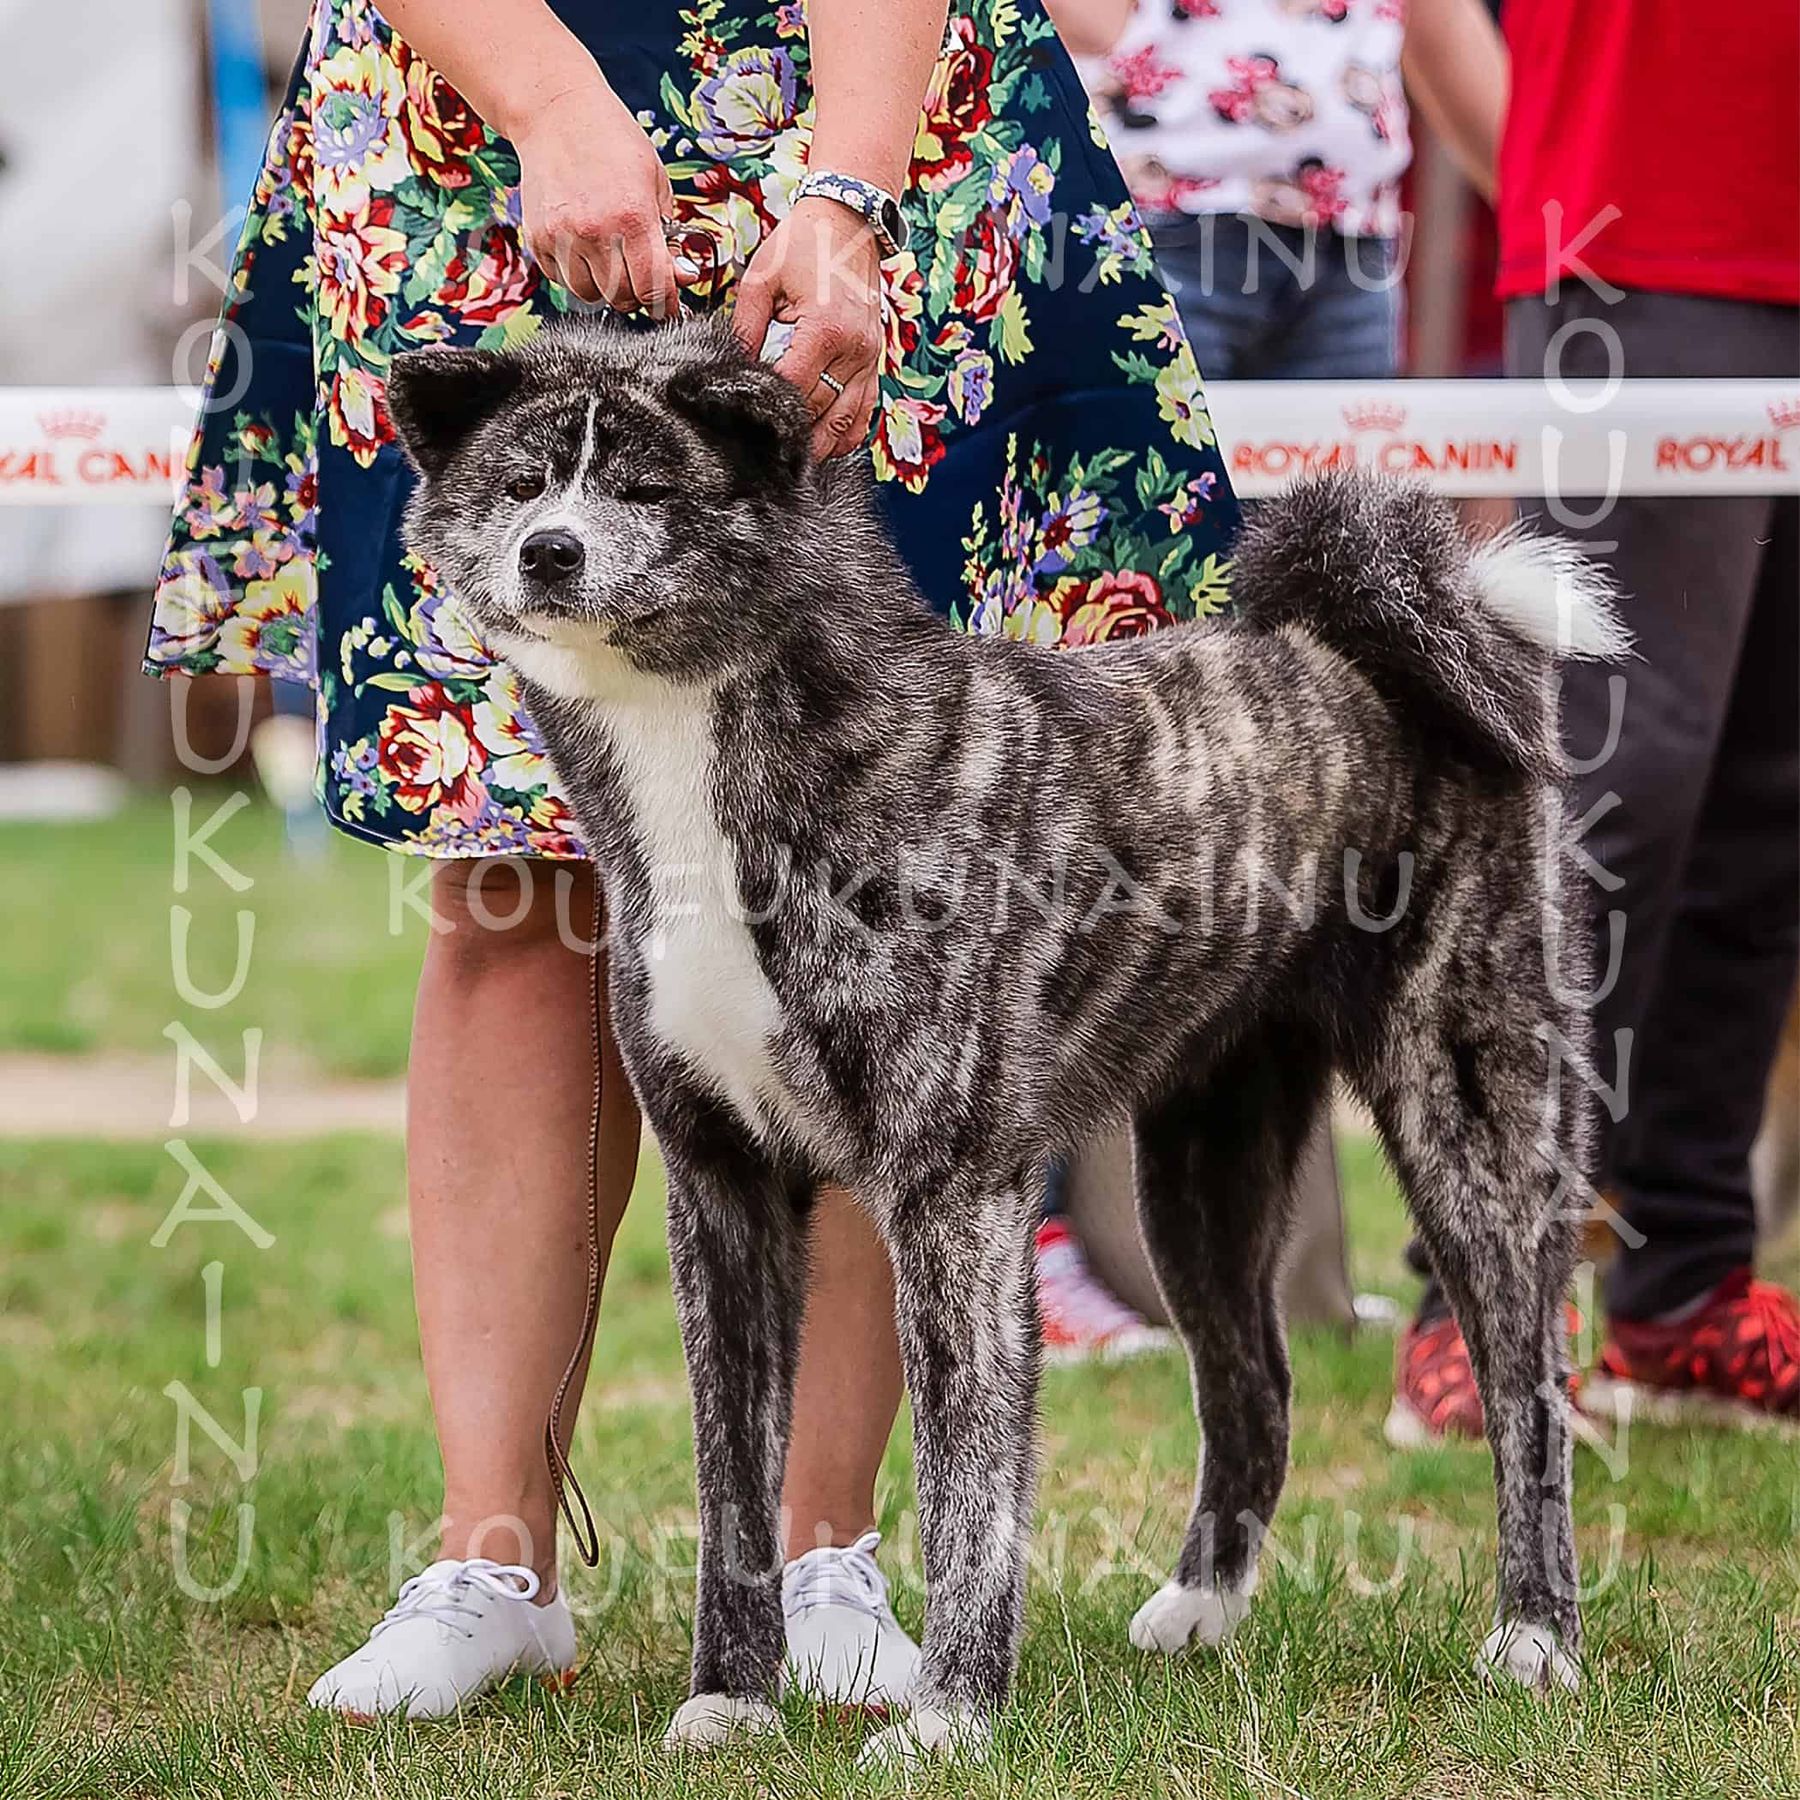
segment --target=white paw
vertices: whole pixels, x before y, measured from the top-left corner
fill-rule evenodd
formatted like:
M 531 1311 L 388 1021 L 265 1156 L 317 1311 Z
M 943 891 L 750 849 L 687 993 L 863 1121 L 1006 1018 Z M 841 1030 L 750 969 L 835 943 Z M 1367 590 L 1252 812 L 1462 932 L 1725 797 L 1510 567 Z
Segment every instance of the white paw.
M 985 1754 L 991 1739 L 991 1724 L 977 1714 L 965 1710 L 920 1707 L 871 1738 L 857 1759 L 859 1768 L 895 1770 L 927 1760 L 976 1759 Z
M 763 1734 L 779 1729 L 779 1715 L 773 1706 L 761 1700 L 717 1694 L 701 1694 L 690 1697 L 676 1712 L 665 1731 L 664 1742 L 667 1747 L 716 1747 L 736 1738 Z
M 1572 1693 L 1580 1688 L 1580 1673 L 1573 1659 L 1562 1649 L 1554 1632 L 1548 1627 L 1515 1621 L 1499 1624 L 1486 1638 L 1476 1658 L 1476 1671 L 1490 1681 L 1510 1680 L 1530 1689 L 1541 1691 L 1560 1688 Z
M 1134 1647 L 1145 1652 L 1175 1654 L 1194 1641 L 1206 1647 L 1217 1647 L 1226 1642 L 1249 1611 L 1254 1582 L 1241 1589 L 1194 1589 L 1173 1581 L 1166 1583 L 1137 1611 L 1129 1626 L 1129 1640 Z

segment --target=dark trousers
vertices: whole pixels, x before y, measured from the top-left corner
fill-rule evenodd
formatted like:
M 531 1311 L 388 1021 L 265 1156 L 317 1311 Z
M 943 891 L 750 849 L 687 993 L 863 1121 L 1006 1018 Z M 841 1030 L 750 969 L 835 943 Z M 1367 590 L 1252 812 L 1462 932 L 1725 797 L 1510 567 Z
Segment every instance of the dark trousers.
M 1564 671 L 1564 742 L 1580 764 L 1576 816 L 1599 808 L 1582 844 L 1619 885 L 1592 884 L 1600 975 L 1617 955 L 1617 977 L 1593 1008 L 1600 1075 L 1620 1084 L 1625 1116 L 1607 1125 L 1601 1181 L 1636 1239 L 1621 1242 L 1604 1276 L 1608 1312 L 1639 1319 L 1676 1310 L 1753 1258 L 1756 1226 L 1748 1164 L 1776 1044 L 1794 989 L 1800 928 L 1800 499 L 1772 496 L 1684 500 L 1622 499 L 1590 527 L 1540 515 L 1538 525 L 1585 540 L 1612 567 L 1636 641 L 1636 659 L 1616 670 L 1577 664 Z M 1626 377 L 1789 378 L 1800 372 L 1800 314 L 1791 308 L 1635 291 L 1609 307 L 1583 288 L 1557 302 L 1513 301 L 1508 315 L 1508 370 L 1516 378 L 1542 378 L 1551 335 L 1572 317 L 1602 319 L 1619 335 Z M 1568 338 L 1559 365 L 1570 379 L 1607 374 L 1605 344 L 1585 329 Z M 1576 499 L 1568 509 L 1582 517 L 1601 503 Z

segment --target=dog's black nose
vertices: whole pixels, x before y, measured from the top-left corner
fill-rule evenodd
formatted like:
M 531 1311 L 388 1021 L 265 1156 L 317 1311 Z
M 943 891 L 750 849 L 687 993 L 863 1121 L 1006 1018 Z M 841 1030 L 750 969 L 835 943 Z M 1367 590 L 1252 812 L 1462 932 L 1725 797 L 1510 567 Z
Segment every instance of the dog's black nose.
M 519 556 L 521 569 L 527 577 L 549 583 L 564 581 L 579 571 L 584 561 L 585 553 L 581 540 L 568 530 L 552 529 L 532 533 L 521 545 Z

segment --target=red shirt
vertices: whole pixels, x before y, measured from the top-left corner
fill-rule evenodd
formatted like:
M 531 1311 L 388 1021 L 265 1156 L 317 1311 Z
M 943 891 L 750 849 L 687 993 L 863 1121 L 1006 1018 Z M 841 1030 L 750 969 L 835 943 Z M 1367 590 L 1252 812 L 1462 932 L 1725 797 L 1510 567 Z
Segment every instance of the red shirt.
M 1503 297 L 1544 292 L 1553 269 L 1579 281 L 1579 263 L 1616 286 L 1800 305 L 1800 0 L 1505 0 L 1503 22 L 1512 57 L 1512 96 L 1499 159 L 1499 292 Z M 1562 221 L 1546 224 L 1544 208 L 1559 201 Z M 1610 206 L 1619 213 L 1589 233 L 1588 228 Z

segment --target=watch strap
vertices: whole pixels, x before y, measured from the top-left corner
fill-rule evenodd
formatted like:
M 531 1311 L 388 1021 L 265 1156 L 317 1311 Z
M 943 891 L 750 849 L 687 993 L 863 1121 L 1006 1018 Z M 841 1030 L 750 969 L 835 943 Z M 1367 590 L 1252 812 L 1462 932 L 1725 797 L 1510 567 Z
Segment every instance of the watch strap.
M 831 170 L 815 170 L 807 172 L 794 193 L 794 202 L 814 196 L 828 198 L 853 210 L 869 224 L 884 255 L 896 255 L 907 246 L 908 230 L 897 198 L 875 184 Z

